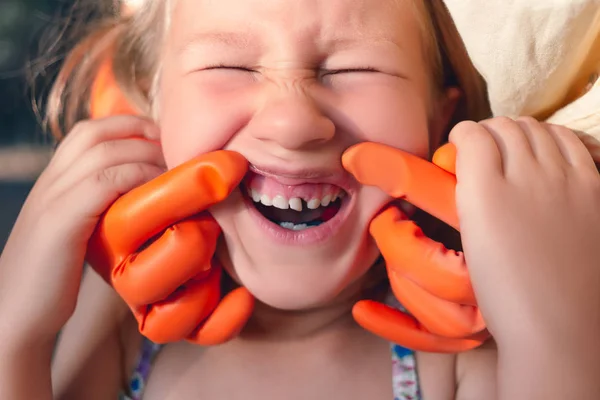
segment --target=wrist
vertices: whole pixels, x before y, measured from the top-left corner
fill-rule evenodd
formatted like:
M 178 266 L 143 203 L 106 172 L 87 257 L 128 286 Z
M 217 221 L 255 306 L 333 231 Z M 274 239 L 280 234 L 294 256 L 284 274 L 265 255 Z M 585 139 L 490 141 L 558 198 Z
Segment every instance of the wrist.
M 54 341 L 40 340 L 32 342 L 23 338 L 17 340 L 13 338 L 5 340 L 0 336 L 0 399 L 52 399 L 51 367 Z
M 22 329 L 14 326 L 7 326 L 7 324 L 0 324 L 0 353 L 4 356 L 10 357 L 35 352 L 42 354 L 48 353 L 52 354 L 58 333 L 54 335 Z

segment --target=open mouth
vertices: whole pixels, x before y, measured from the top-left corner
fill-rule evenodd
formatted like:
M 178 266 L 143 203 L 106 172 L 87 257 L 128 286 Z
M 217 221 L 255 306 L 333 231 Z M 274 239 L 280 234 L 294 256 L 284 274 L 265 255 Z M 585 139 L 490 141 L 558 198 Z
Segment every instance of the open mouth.
M 297 197 L 288 199 L 280 195 L 278 195 L 273 198 L 250 189 L 248 195 L 253 201 L 255 207 L 266 219 L 286 229 L 297 231 L 319 226 L 335 217 L 342 205 L 342 199 L 345 195 L 344 191 L 331 195 L 326 195 L 322 198 L 313 198 L 309 200 Z
M 242 190 L 258 212 L 268 221 L 290 231 L 301 231 L 320 226 L 333 219 L 339 212 L 347 196 L 347 192 L 338 186 L 327 184 L 306 184 L 290 186 L 284 185 L 277 187 L 269 186 L 263 177 L 256 175 L 245 181 Z

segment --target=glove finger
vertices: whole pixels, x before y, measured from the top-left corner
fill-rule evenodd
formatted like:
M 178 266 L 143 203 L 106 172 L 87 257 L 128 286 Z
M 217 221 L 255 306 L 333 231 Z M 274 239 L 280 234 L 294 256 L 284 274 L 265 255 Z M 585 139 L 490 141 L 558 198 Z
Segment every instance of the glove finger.
M 110 277 L 112 286 L 128 304 L 135 306 L 147 305 L 158 302 L 166 298 L 191 279 L 201 274 L 207 274 L 211 267 L 211 260 L 214 254 L 218 237 L 220 233 L 220 228 L 211 216 L 206 214 L 191 218 L 168 228 L 163 235 L 138 254 L 133 255 L 113 269 Z
M 456 177 L 430 162 L 400 150 L 376 143 L 361 143 L 351 148 L 344 153 L 342 160 L 344 167 L 361 183 L 366 185 L 377 186 L 394 198 L 403 198 L 414 205 L 458 230 L 459 224 L 456 209 L 455 191 L 456 183 Z
M 224 297 L 213 312 L 204 323 L 203 323 L 189 336 L 187 340 L 193 343 L 205 346 L 218 345 L 226 342 L 239 334 L 251 316 L 254 306 L 254 297 L 244 288 L 237 288 Z
M 220 298 L 220 288 L 221 268 L 213 267 L 207 277 L 202 280 L 191 280 L 164 300 L 147 306 L 133 307 L 133 312 L 138 322 L 139 331 L 146 337 L 156 343 L 168 343 L 185 339 L 207 318 L 218 305 Z
M 114 75 L 112 59 L 113 54 L 108 52 L 100 65 L 90 92 L 90 117 L 93 119 L 98 119 L 116 115 L 138 115 L 139 111 L 127 100 L 117 82 Z
M 451 143 L 447 143 L 437 149 L 434 154 L 432 158 L 432 162 L 436 165 L 452 175 L 456 175 L 456 167 L 457 151 L 455 145 Z
M 398 301 L 430 332 L 437 335 L 452 338 L 460 338 L 469 336 L 486 329 L 486 325 L 477 307 L 450 302 L 439 298 L 429 293 L 410 280 L 392 272 L 389 276 L 391 287 Z
M 479 333 L 472 337 L 456 339 L 438 336 L 430 332 L 410 316 L 384 304 L 368 300 L 357 302 L 353 309 L 353 315 L 357 323 L 367 330 L 387 340 L 415 351 L 442 353 L 456 353 L 471 350 L 482 345 L 489 336 L 487 333 Z
M 100 242 L 93 247 L 96 251 L 106 248 L 118 258 L 123 258 L 135 252 L 149 239 L 157 235 L 168 227 L 189 217 L 200 213 L 209 207 L 225 199 L 241 181 L 247 170 L 247 162 L 240 154 L 228 151 L 217 151 L 196 158 L 127 193 L 116 201 L 101 219 L 91 242 Z
M 455 251 L 446 249 L 443 245 L 425 236 L 422 230 L 414 222 L 407 219 L 400 210 L 395 207 L 389 207 L 374 219 L 370 226 L 370 231 L 387 264 L 387 268 L 393 270 L 395 274 L 402 275 L 413 281 L 426 290 L 436 296 L 449 301 L 463 304 L 476 305 L 476 301 L 463 254 Z

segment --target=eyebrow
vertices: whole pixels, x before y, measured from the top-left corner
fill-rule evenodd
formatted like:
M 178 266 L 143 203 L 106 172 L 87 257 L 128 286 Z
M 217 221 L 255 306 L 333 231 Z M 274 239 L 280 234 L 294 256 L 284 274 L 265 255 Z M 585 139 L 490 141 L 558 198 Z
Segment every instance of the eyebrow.
M 366 47 L 371 46 L 377 44 L 396 44 L 391 39 L 381 36 L 382 37 L 376 36 L 360 36 L 362 37 L 351 38 L 339 37 L 331 39 L 327 43 L 327 47 L 336 50 L 345 50 L 360 47 Z
M 177 50 L 178 53 L 183 53 L 192 48 L 199 45 L 221 45 L 238 49 L 246 49 L 253 41 L 251 35 L 241 32 L 231 32 L 209 31 L 207 32 L 202 32 L 196 33 L 187 38 L 181 46 Z
M 182 54 L 192 50 L 198 46 L 224 46 L 240 50 L 247 49 L 252 44 L 262 43 L 258 38 L 250 33 L 230 31 L 205 31 L 203 32 L 198 32 L 189 36 L 179 47 L 177 53 Z M 331 51 L 346 50 L 358 47 L 370 46 L 383 43 L 388 44 L 397 44 L 390 39 L 382 36 L 349 38 L 342 36 L 338 36 L 327 40 L 325 47 Z

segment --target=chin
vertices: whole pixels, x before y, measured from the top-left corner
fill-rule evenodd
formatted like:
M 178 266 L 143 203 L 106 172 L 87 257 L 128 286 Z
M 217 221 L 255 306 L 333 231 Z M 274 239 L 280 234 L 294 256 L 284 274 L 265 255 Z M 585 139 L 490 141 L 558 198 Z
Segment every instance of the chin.
M 346 289 L 362 279 L 377 259 L 379 254 L 374 244 L 370 243 L 358 252 L 349 252 L 343 257 L 336 259 L 325 259 L 319 254 L 314 254 L 312 258 L 308 253 L 303 260 L 289 261 L 274 259 L 269 260 L 265 257 L 261 257 L 262 262 L 257 264 L 247 257 L 232 257 L 232 252 L 224 245 L 219 248 L 219 258 L 224 268 L 237 283 L 247 288 L 257 300 L 273 308 L 288 311 L 299 311 L 324 307 L 347 295 Z
M 365 188 L 355 191 L 344 191 L 331 206 L 331 210 L 326 220 L 317 225 L 295 230 L 286 228 L 288 224 L 274 221 L 273 214 L 264 211 L 264 204 L 257 204 L 260 197 L 247 188 L 234 192 L 226 201 L 213 208 L 211 212 L 223 230 L 223 235 L 217 251 L 217 256 L 224 268 L 237 283 L 247 288 L 259 302 L 280 310 L 295 311 L 324 307 L 342 297 L 348 296 L 347 288 L 360 286 L 355 284 L 363 278 L 377 259 L 380 253 L 368 232 L 369 222 L 390 199 L 374 188 Z M 305 223 L 294 221 L 296 226 Z

